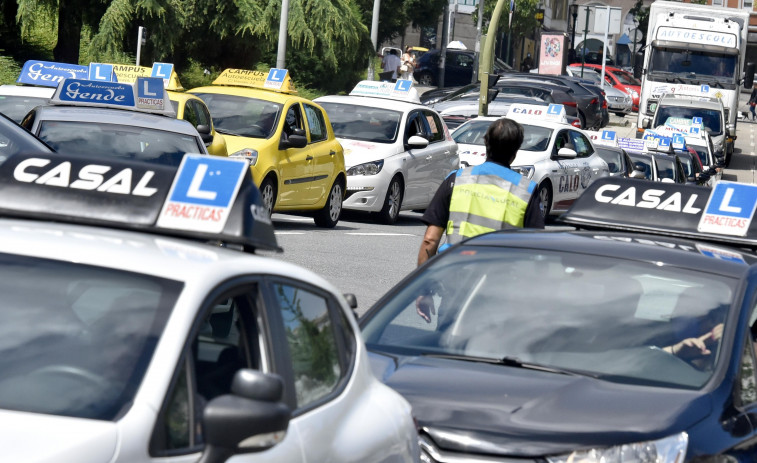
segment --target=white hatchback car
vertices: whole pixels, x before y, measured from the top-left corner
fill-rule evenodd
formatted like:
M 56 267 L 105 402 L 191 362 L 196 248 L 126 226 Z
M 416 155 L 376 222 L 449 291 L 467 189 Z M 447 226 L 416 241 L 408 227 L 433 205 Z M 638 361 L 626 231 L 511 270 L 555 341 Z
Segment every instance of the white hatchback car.
M 0 406 L 1 460 L 11 462 L 154 463 L 287 462 L 413 462 L 419 458 L 418 438 L 407 401 L 373 377 L 357 324 L 344 297 L 328 282 L 303 268 L 271 258 L 250 254 L 256 249 L 278 249 L 271 224 L 245 161 L 209 156 L 185 156 L 179 168 L 140 162 L 41 153 L 10 156 L 0 166 L 0 181 L 5 186 L 0 217 Z
M 411 82 L 399 79 L 396 83 L 365 81 L 359 83 L 348 96 L 326 96 L 315 99 L 327 112 L 337 138 L 344 148 L 345 165 L 347 170 L 347 188 L 342 208 L 375 213 L 379 221 L 390 224 L 396 221 L 401 210 L 426 209 L 442 180 L 458 166 L 457 148 L 444 121 L 437 112 L 421 104 Z
M 605 161 L 597 154 L 591 141 L 581 130 L 567 124 L 563 106 L 552 104 L 548 106 L 524 105 L 511 105 L 507 117 L 518 121 L 524 128 L 524 140 L 512 164 L 511 169 L 538 183 L 537 194 L 541 197 L 543 215 L 557 215 L 566 211 L 579 195 L 597 178 L 609 175 L 609 169 Z M 478 117 L 467 122 L 457 128 L 453 134 L 453 139 L 457 142 L 461 164 L 474 165 L 484 162 L 486 156 L 483 138 L 489 125 L 499 117 Z

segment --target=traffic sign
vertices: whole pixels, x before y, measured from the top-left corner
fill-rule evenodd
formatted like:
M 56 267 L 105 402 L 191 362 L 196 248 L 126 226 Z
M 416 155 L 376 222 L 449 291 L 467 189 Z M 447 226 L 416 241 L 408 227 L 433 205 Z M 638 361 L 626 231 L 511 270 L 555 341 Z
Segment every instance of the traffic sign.
M 748 230 L 752 221 L 757 203 L 757 185 L 720 181 L 714 187 L 708 201 L 699 223 L 697 231 L 701 232 L 735 236 L 746 236 Z

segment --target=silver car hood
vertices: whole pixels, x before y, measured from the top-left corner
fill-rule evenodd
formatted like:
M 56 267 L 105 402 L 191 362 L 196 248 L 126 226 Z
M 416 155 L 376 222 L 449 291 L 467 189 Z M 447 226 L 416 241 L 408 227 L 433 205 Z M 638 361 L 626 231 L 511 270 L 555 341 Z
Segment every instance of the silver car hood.
M 85 463 L 106 463 L 112 460 L 117 447 L 118 437 L 117 425 L 113 422 L 64 417 L 40 414 L 0 410 L 0 461 L 9 462 L 50 463 L 70 462 Z

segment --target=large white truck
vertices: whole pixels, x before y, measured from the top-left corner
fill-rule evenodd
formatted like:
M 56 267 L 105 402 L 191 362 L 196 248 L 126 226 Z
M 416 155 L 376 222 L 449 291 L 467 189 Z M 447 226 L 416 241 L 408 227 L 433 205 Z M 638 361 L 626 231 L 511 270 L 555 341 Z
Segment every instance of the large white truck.
M 726 133 L 723 157 L 729 162 L 733 149 L 737 117 L 740 86 L 751 88 L 754 77 L 754 64 L 745 64 L 749 15 L 748 11 L 735 9 L 661 0 L 650 4 L 649 24 L 641 71 L 642 82 L 638 116 L 637 137 L 642 137 L 644 129 L 649 128 L 661 95 L 667 93 L 714 97 L 722 100 L 725 109 Z

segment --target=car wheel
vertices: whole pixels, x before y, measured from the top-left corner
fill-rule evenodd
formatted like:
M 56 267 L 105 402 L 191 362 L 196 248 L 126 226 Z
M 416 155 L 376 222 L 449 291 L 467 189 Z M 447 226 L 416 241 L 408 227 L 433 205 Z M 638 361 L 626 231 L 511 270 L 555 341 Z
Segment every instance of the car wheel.
M 417 79 L 419 84 L 425 86 L 432 86 L 434 85 L 434 81 L 433 77 L 430 73 L 426 72 L 420 74 L 419 78 Z
M 621 112 L 615 112 L 614 114 L 619 117 L 625 117 L 625 113 Z
M 580 120 L 581 129 L 587 129 L 585 116 L 584 116 L 582 112 L 579 111 L 578 114 L 579 122 Z
M 341 214 L 344 195 L 344 191 L 342 185 L 338 179 L 333 184 L 324 207 L 315 214 L 314 219 L 316 226 L 324 228 L 334 228 L 338 222 Z
M 392 224 L 397 221 L 401 207 L 403 198 L 403 186 L 400 177 L 396 176 L 391 180 L 389 185 L 382 209 L 377 216 L 379 222 L 386 224 Z
M 267 213 L 269 217 L 271 216 L 274 208 L 277 194 L 275 185 L 272 177 L 267 177 L 263 182 L 260 187 L 260 191 L 263 204 L 266 209 Z
M 540 203 L 539 208 L 545 221 L 549 215 L 551 209 L 552 199 L 552 191 L 551 186 L 546 180 L 539 185 L 537 192 L 537 194 Z

